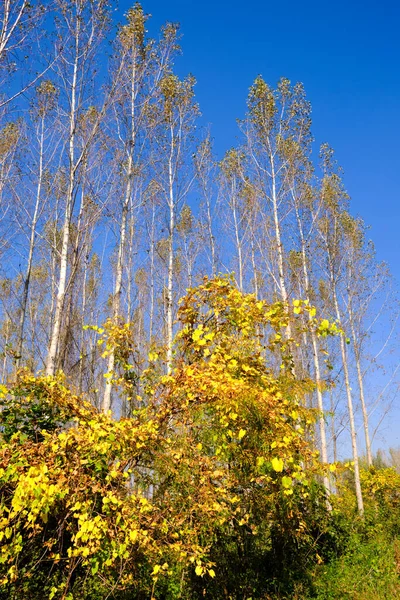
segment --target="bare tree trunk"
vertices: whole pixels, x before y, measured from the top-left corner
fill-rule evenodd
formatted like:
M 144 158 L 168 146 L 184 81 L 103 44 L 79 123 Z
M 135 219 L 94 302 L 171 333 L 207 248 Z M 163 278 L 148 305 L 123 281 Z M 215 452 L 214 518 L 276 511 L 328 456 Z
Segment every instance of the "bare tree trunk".
M 166 297 L 167 336 L 167 373 L 169 374 L 172 369 L 172 356 L 173 334 L 173 295 L 174 273 L 174 243 L 175 221 L 175 208 L 174 185 L 173 156 L 174 156 L 175 144 L 173 126 L 170 127 L 171 134 L 170 149 L 168 165 L 168 187 L 169 227 L 168 252 L 167 294 Z
M 8 318 L 5 325 L 5 337 L 4 342 L 5 342 L 4 346 L 3 357 L 2 378 L 2 382 L 4 383 L 6 381 L 8 357 L 7 346 L 9 342 L 10 336 L 11 322 Z
M 78 388 L 79 394 L 81 394 L 83 390 L 83 377 L 85 361 L 85 333 L 84 327 L 82 327 L 80 338 L 79 349 L 79 365 Z M 87 296 L 87 283 L 88 261 L 89 256 L 87 252 L 84 261 L 83 283 L 82 288 L 82 319 L 85 319 Z
M 132 196 L 130 200 L 128 229 L 129 235 L 128 234 L 127 255 L 127 297 L 126 304 L 127 304 L 126 311 L 127 319 L 130 323 L 133 319 L 133 312 L 134 300 L 133 289 L 134 279 L 133 275 L 134 267 L 134 248 L 135 226 L 135 221 Z
M 214 165 L 212 155 L 212 144 L 209 136 L 207 136 L 200 146 L 197 154 L 196 169 L 197 178 L 200 186 L 204 203 L 203 205 L 205 209 L 204 213 L 206 238 L 208 238 L 208 243 L 210 255 L 210 260 L 212 276 L 215 277 L 217 273 L 217 263 L 215 237 L 213 229 L 213 214 L 212 207 L 213 187 L 215 175 Z
M 311 325 L 310 334 L 312 345 L 312 350 L 316 388 L 317 403 L 319 414 L 319 420 L 318 418 L 321 449 L 321 458 L 324 465 L 328 464 L 328 458 L 323 398 L 321 389 L 322 385 L 321 373 L 319 357 L 317 336 L 314 328 L 312 325 L 312 316 L 308 311 L 308 318 Z M 295 210 L 301 245 L 302 266 L 306 296 L 306 300 L 310 301 L 310 281 L 308 269 L 306 249 L 306 241 L 304 235 L 303 226 L 296 199 L 293 193 L 293 197 L 295 204 Z M 332 493 L 328 475 L 324 475 L 324 486 L 328 494 Z
M 16 361 L 15 366 L 18 371 L 21 363 L 23 342 L 28 298 L 34 251 L 35 247 L 36 229 L 39 213 L 43 176 L 44 133 L 44 117 L 42 115 L 39 148 L 39 164 L 38 183 L 36 193 L 36 198 L 34 212 L 31 225 L 30 232 L 29 249 L 27 265 L 24 281 L 21 304 L 21 313 L 16 346 Z
M 332 414 L 331 419 L 331 432 L 333 451 L 333 459 L 335 463 L 336 463 L 338 459 L 337 440 L 337 433 L 335 427 L 335 411 L 334 400 L 332 390 L 330 392 L 330 410 Z
M 207 226 L 208 235 L 210 247 L 211 256 L 211 260 L 212 276 L 215 277 L 217 272 L 216 256 L 215 241 L 215 237 L 213 233 L 212 221 L 211 206 L 210 199 L 207 195 L 206 202 Z
M 150 248 L 150 303 L 149 326 L 149 339 L 150 345 L 152 342 L 153 335 L 154 317 L 155 293 L 155 263 L 154 265 L 155 257 L 155 205 L 153 200 L 152 207 L 152 211 Z
M 95 117 L 82 148 L 77 153 L 77 132 L 82 125 L 80 117 L 85 115 L 83 109 L 86 98 L 86 88 L 90 82 L 86 77 L 93 59 L 94 49 L 103 38 L 108 22 L 107 16 L 108 6 L 101 0 L 86 3 L 79 0 L 71 0 L 60 3 L 60 28 L 58 39 L 64 35 L 71 40 L 71 45 L 67 44 L 61 56 L 60 77 L 65 89 L 67 106 L 65 110 L 69 120 L 68 135 L 67 170 L 68 174 L 61 248 L 56 303 L 46 364 L 46 375 L 54 375 L 58 365 L 58 355 L 65 299 L 67 290 L 68 268 L 68 256 L 70 248 L 71 225 L 81 166 L 85 163 L 91 144 L 95 137 L 110 101 L 115 91 L 114 85 L 110 88 L 100 110 L 95 112 Z
M 240 291 L 243 291 L 243 273 L 244 269 L 243 264 L 243 257 L 242 240 L 240 235 L 239 226 L 239 221 L 237 201 L 236 195 L 235 182 L 233 177 L 231 187 L 232 207 L 232 211 L 234 227 L 235 242 L 237 254 L 239 277 L 238 286 Z
M 73 210 L 75 185 L 76 181 L 75 144 L 76 137 L 77 83 L 79 63 L 79 40 L 80 26 L 78 22 L 75 38 L 75 57 L 73 68 L 73 74 L 71 86 L 71 98 L 69 122 L 69 150 L 68 154 L 69 162 L 69 176 L 63 229 L 59 276 L 55 312 L 46 365 L 46 375 L 54 375 L 57 367 L 57 354 L 60 336 L 62 317 L 63 313 L 67 281 L 68 261 L 68 255 L 70 236 L 70 228 Z
M 340 346 L 346 392 L 350 427 L 352 450 L 354 465 L 354 476 L 357 504 L 360 515 L 363 515 L 364 509 L 360 478 L 358 453 L 357 446 L 357 438 L 353 407 L 353 402 L 351 390 L 347 356 L 345 335 L 343 331 L 340 334 Z M 338 323 L 341 324 L 341 315 L 337 296 L 335 283 L 331 277 L 333 299 L 336 316 Z
M 138 48 L 134 45 L 133 49 L 132 66 L 130 74 L 130 112 L 129 116 L 130 122 L 130 128 L 129 137 L 127 144 L 128 153 L 126 170 L 126 186 L 121 218 L 120 232 L 115 285 L 113 299 L 113 320 L 116 324 L 120 316 L 122 287 L 124 264 L 126 245 L 126 238 L 129 208 L 131 203 L 134 171 L 134 155 L 136 139 L 136 97 L 137 89 L 136 64 Z M 111 408 L 112 377 L 115 365 L 115 353 L 112 347 L 108 358 L 107 371 L 108 376 L 106 382 L 102 405 L 103 412 L 108 412 Z
M 277 183 L 276 181 L 275 164 L 273 152 L 269 145 L 269 157 L 271 169 L 272 202 L 273 210 L 273 218 L 277 253 L 278 275 L 280 290 L 280 294 L 283 302 L 288 306 L 288 295 L 285 280 L 285 270 L 283 246 L 281 234 L 281 228 L 279 219 L 277 191 L 276 187 Z M 290 320 L 288 323 L 286 330 L 286 335 L 289 340 L 292 336 Z
M 116 323 L 120 314 L 123 272 L 123 266 L 125 250 L 127 222 L 130 198 L 131 196 L 133 168 L 133 157 L 131 152 L 128 158 L 127 175 L 127 183 L 121 219 L 120 236 L 117 261 L 116 276 L 113 301 L 113 321 Z M 113 375 L 115 364 L 115 351 L 111 349 L 108 359 L 107 370 L 108 376 L 106 382 L 102 405 L 102 412 L 108 412 L 111 408 L 111 397 L 112 383 L 110 375 Z
M 256 298 L 257 300 L 259 296 L 258 281 L 258 277 L 255 257 L 254 242 L 252 237 L 251 244 L 251 259 L 253 271 L 254 292 Z
M 356 366 L 358 383 L 359 389 L 363 420 L 366 449 L 366 454 L 368 467 L 371 467 L 373 463 L 372 457 L 371 444 L 369 433 L 369 423 L 367 407 L 366 405 L 364 391 L 364 384 L 359 351 L 356 333 L 354 325 L 353 314 L 350 300 L 349 305 L 349 317 L 352 336 Z

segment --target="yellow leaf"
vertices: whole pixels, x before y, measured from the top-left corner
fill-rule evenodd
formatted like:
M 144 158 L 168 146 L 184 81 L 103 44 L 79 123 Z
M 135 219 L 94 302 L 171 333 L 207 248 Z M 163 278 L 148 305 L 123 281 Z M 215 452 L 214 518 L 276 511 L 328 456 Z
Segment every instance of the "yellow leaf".
M 215 571 L 213 569 L 209 569 L 208 572 L 208 573 L 213 579 L 215 576 Z
M 138 531 L 134 530 L 131 530 L 129 533 L 130 541 L 133 543 L 135 543 L 136 540 L 138 535 Z
M 240 429 L 238 436 L 239 440 L 241 440 L 246 434 L 246 430 L 242 429 Z
M 192 337 L 193 341 L 195 341 L 195 342 L 199 340 L 203 334 L 203 332 L 199 329 L 197 329 L 193 332 Z
M 203 575 L 203 566 L 202 568 L 199 564 L 197 567 L 196 565 L 195 571 L 196 575 L 201 576 Z
M 272 468 L 277 472 L 282 472 L 283 468 L 283 460 L 279 458 L 275 457 L 271 460 L 271 462 Z

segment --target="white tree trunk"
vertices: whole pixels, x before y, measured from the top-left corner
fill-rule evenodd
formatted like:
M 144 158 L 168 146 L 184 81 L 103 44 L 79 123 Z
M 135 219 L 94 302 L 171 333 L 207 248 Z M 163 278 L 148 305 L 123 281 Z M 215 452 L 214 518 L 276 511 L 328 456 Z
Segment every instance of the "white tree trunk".
M 369 423 L 368 412 L 365 399 L 364 388 L 364 384 L 362 371 L 360 358 L 360 354 L 354 325 L 353 314 L 350 301 L 349 306 L 349 312 L 350 324 L 352 335 L 357 374 L 360 398 L 362 411 L 366 450 L 366 454 L 368 467 L 371 467 L 373 463 L 370 437 L 369 432 Z
M 57 363 L 57 356 L 61 327 L 67 281 L 68 261 L 68 253 L 70 242 L 70 228 L 73 209 L 74 197 L 74 191 L 76 180 L 75 145 L 76 135 L 76 117 L 77 85 L 79 62 L 79 40 L 80 28 L 78 22 L 75 39 L 75 58 L 73 68 L 73 74 L 71 86 L 71 98 L 69 122 L 69 150 L 68 154 L 69 162 L 69 175 L 63 229 L 59 276 L 54 319 L 51 333 L 46 365 L 46 374 L 52 376 L 55 374 Z
M 354 468 L 354 478 L 357 502 L 358 510 L 361 516 L 364 512 L 364 509 L 360 478 L 357 444 L 357 439 L 353 406 L 353 401 L 348 368 L 348 364 L 346 348 L 346 341 L 344 332 L 340 332 L 340 345 L 345 385 L 348 409 L 351 439 Z M 331 277 L 333 299 L 337 322 L 341 325 L 341 315 L 337 296 L 335 283 Z
M 321 449 L 321 457 L 322 463 L 326 465 L 328 462 L 328 458 L 325 423 L 323 400 L 322 391 L 321 392 L 322 384 L 320 362 L 319 357 L 317 336 L 313 327 L 311 325 L 310 336 L 311 336 L 313 360 L 316 388 L 317 403 L 319 414 L 319 420 L 318 418 Z M 306 241 L 304 235 L 303 226 L 295 197 L 293 193 L 295 205 L 296 218 L 300 237 L 302 261 L 302 265 L 306 295 L 306 300 L 310 301 L 310 281 L 308 269 L 306 249 Z M 324 486 L 328 494 L 332 493 L 328 475 L 324 475 Z M 312 321 L 312 316 L 308 312 L 308 317 L 310 324 Z
M 238 211 L 234 189 L 232 192 L 233 196 L 232 201 L 232 211 L 234 223 L 235 242 L 236 246 L 238 265 L 238 277 L 239 275 L 238 284 L 239 290 L 243 292 L 243 258 L 242 241 L 240 235 L 239 228 L 239 224 Z
M 116 272 L 116 276 L 113 301 L 113 320 L 115 324 L 121 315 L 121 299 L 124 263 L 126 240 L 126 233 L 129 209 L 131 201 L 134 169 L 134 154 L 136 138 L 136 108 L 135 104 L 136 100 L 136 47 L 133 52 L 132 62 L 130 96 L 130 138 L 128 141 L 128 158 L 126 170 L 126 187 L 121 219 L 120 234 Z M 102 404 L 102 412 L 108 412 L 111 408 L 112 378 L 115 366 L 115 353 L 112 347 L 108 358 L 107 371 L 107 376 Z
M 168 264 L 167 283 L 166 306 L 167 332 L 167 373 L 170 374 L 172 369 L 172 356 L 173 334 L 173 295 L 174 273 L 174 243 L 175 221 L 175 208 L 174 185 L 173 162 L 174 151 L 175 145 L 173 128 L 171 125 L 171 144 L 168 168 L 168 178 L 169 194 L 168 198 L 169 216 Z
M 43 176 L 44 135 L 44 117 L 42 115 L 39 145 L 39 167 L 35 206 L 30 231 L 29 250 L 26 270 L 24 280 L 23 290 L 21 304 L 21 313 L 16 348 L 17 357 L 15 366 L 17 370 L 21 363 L 23 343 L 27 307 L 34 252 L 36 237 L 36 229 L 39 213 Z
M 271 148 L 269 148 L 269 157 L 271 169 L 272 200 L 274 229 L 277 254 L 278 274 L 278 278 L 280 290 L 280 294 L 283 302 L 288 306 L 288 295 L 285 280 L 285 269 L 283 245 L 282 241 L 280 220 L 279 219 L 278 204 L 277 191 L 276 187 L 277 183 L 276 179 L 275 164 L 273 152 Z M 292 337 L 292 330 L 289 316 L 288 324 L 286 328 L 286 336 L 288 340 Z

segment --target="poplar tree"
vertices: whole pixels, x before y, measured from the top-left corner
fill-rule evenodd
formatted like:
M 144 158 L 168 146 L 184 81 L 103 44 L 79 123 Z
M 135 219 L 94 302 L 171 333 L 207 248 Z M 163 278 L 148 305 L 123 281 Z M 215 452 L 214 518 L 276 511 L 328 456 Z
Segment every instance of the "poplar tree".
M 263 216 L 265 228 L 270 224 L 272 231 L 267 233 L 273 241 L 273 254 L 274 258 L 267 267 L 273 279 L 276 291 L 283 302 L 287 304 L 289 300 L 287 281 L 284 235 L 282 224 L 282 217 L 288 209 L 287 195 L 288 191 L 281 167 L 280 144 L 292 127 L 292 111 L 291 107 L 292 97 L 288 80 L 281 80 L 276 91 L 270 88 L 259 75 L 250 89 L 248 100 L 248 115 L 242 127 L 246 140 L 246 150 L 249 160 L 249 176 L 260 200 L 260 208 Z M 291 338 L 291 327 L 289 323 L 287 330 L 287 337 Z
M 323 177 L 321 183 L 321 200 L 323 204 L 318 224 L 318 232 L 322 242 L 325 254 L 324 261 L 333 315 L 340 328 L 339 338 L 341 362 L 343 372 L 352 450 L 352 456 L 354 464 L 354 479 L 358 510 L 361 515 L 365 512 L 361 487 L 356 425 L 355 419 L 353 393 L 351 386 L 345 322 L 343 309 L 340 303 L 339 291 L 343 280 L 345 264 L 345 255 L 344 232 L 348 215 L 346 209 L 348 197 L 344 190 L 339 174 L 335 171 L 332 149 L 325 145 L 321 150 Z
M 141 6 L 137 4 L 127 12 L 127 22 L 120 30 L 118 37 L 118 44 L 116 49 L 120 63 L 117 67 L 116 95 L 112 106 L 116 121 L 115 125 L 120 145 L 118 152 L 119 168 L 122 174 L 122 180 L 119 190 L 122 196 L 122 209 L 119 215 L 120 222 L 119 239 L 113 296 L 112 315 L 113 322 L 117 323 L 121 316 L 121 300 L 126 244 L 127 228 L 129 215 L 136 208 L 132 205 L 135 180 L 139 175 L 140 167 L 138 163 L 138 143 L 139 129 L 144 127 L 144 117 L 150 98 L 143 89 L 146 84 L 151 87 L 151 82 L 145 81 L 149 74 L 149 49 L 146 45 L 145 36 L 145 25 L 146 17 Z M 112 378 L 115 360 L 115 353 L 112 349 L 108 357 L 107 372 L 107 377 L 102 406 L 103 411 L 107 412 L 111 407 Z M 140 200 L 136 198 L 136 207 Z
M 49 182 L 49 168 L 53 161 L 54 155 L 57 149 L 57 145 L 54 141 L 55 134 L 54 129 L 49 123 L 52 114 L 55 110 L 58 92 L 51 80 L 43 80 L 37 88 L 33 103 L 32 116 L 33 133 L 37 144 L 37 158 L 33 166 L 33 189 L 34 199 L 32 207 L 32 213 L 29 213 L 28 234 L 28 252 L 25 272 L 23 279 L 20 306 L 20 315 L 16 343 L 16 369 L 20 367 L 23 354 L 23 346 L 25 325 L 27 316 L 27 310 L 32 271 L 34 264 L 34 256 L 37 240 L 39 219 L 43 217 L 44 211 L 50 212 L 48 207 L 50 189 Z M 19 201 L 27 211 L 25 196 Z
M 157 175 L 167 214 L 166 219 L 167 238 L 165 259 L 166 265 L 165 302 L 166 355 L 167 369 L 169 373 L 172 366 L 173 323 L 176 310 L 175 295 L 176 283 L 175 279 L 176 267 L 176 228 L 179 221 L 179 213 L 192 186 L 194 178 L 193 167 L 188 158 L 188 153 L 192 144 L 192 135 L 199 110 L 194 98 L 194 78 L 190 76 L 181 81 L 173 72 L 164 76 L 160 82 L 159 115 L 159 126 L 157 130 Z M 176 27 L 169 26 L 164 35 L 176 39 Z
M 68 257 L 71 246 L 70 234 L 81 177 L 90 144 L 99 127 L 102 111 L 98 111 L 85 144 L 78 149 L 77 142 L 77 130 L 78 122 L 82 115 L 89 107 L 93 99 L 90 95 L 92 79 L 91 72 L 96 53 L 106 31 L 108 23 L 107 4 L 105 0 L 86 2 L 82 0 L 71 0 L 58 3 L 59 10 L 56 22 L 58 39 L 58 43 L 64 47 L 57 66 L 57 75 L 60 82 L 60 97 L 63 109 L 61 120 L 66 133 L 65 155 L 63 159 L 63 165 L 65 176 L 65 199 L 59 269 L 57 279 L 57 293 L 46 365 L 46 374 L 53 375 L 59 365 L 58 355 L 69 272 L 68 265 Z

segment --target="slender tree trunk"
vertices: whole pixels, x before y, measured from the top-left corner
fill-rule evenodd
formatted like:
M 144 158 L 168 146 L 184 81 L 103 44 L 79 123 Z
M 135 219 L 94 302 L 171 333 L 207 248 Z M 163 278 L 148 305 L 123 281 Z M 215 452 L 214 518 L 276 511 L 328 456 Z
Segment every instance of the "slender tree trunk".
M 81 394 L 83 390 L 83 377 L 85 362 L 85 358 L 87 353 L 85 349 L 85 331 L 83 327 L 82 328 L 80 336 L 79 353 L 79 367 L 78 386 L 79 394 Z M 88 264 L 89 256 L 87 252 L 86 254 L 84 264 L 83 280 L 82 291 L 82 316 L 83 324 L 85 319 L 87 296 L 87 282 Z
M 5 329 L 4 349 L 3 356 L 2 378 L 2 383 L 6 382 L 7 368 L 8 359 L 7 346 L 9 342 L 11 325 L 11 321 L 7 318 Z
M 273 218 L 275 235 L 275 239 L 277 251 L 278 277 L 280 289 L 280 294 L 283 302 L 288 306 L 288 295 L 285 280 L 285 272 L 284 255 L 279 216 L 278 209 L 277 186 L 274 157 L 272 149 L 269 146 L 269 157 L 271 169 L 272 202 L 273 210 Z M 286 330 L 286 336 L 289 340 L 292 336 L 292 331 L 290 322 L 290 318 L 289 318 Z
M 217 273 L 216 256 L 215 242 L 215 238 L 213 232 L 212 222 L 211 205 L 209 197 L 207 195 L 206 202 L 207 226 L 208 235 L 210 247 L 211 256 L 211 260 L 212 276 L 215 277 Z
M 64 307 L 64 311 L 65 318 L 63 332 L 60 336 L 59 349 L 60 360 L 66 369 L 68 354 L 70 347 L 71 337 L 73 337 L 72 324 L 72 320 L 75 296 L 74 295 L 76 280 L 81 264 L 82 255 L 86 246 L 86 255 L 88 255 L 88 249 L 90 232 L 89 223 L 84 221 L 86 207 L 85 198 L 85 185 L 82 184 L 80 192 L 80 204 L 76 228 L 76 235 L 72 251 L 72 256 L 69 279 L 66 289 Z M 82 169 L 86 169 L 87 165 L 85 161 Z
M 357 438 L 353 406 L 353 400 L 351 390 L 347 356 L 345 335 L 343 331 L 340 334 L 340 345 L 341 353 L 347 400 L 349 419 L 351 439 L 354 467 L 354 476 L 357 504 L 360 515 L 363 515 L 364 509 L 360 478 L 358 453 L 357 446 Z M 341 314 L 337 297 L 336 288 L 335 283 L 331 276 L 332 291 L 333 299 L 337 322 L 341 325 Z
M 54 375 L 57 367 L 57 356 L 65 297 L 67 281 L 68 261 L 68 253 L 70 242 L 70 228 L 73 210 L 75 185 L 76 181 L 75 147 L 76 133 L 76 119 L 77 85 L 79 62 L 79 39 L 80 27 L 78 23 L 75 39 L 75 56 L 71 89 L 70 127 L 69 136 L 69 176 L 63 230 L 58 286 L 54 319 L 50 340 L 46 366 L 46 375 Z
M 113 301 L 113 320 L 116 324 L 120 313 L 123 273 L 123 267 L 125 250 L 127 222 L 129 206 L 129 201 L 131 193 L 133 158 L 131 154 L 128 159 L 127 176 L 127 184 L 121 219 L 120 236 L 117 261 L 116 276 Z M 108 412 L 111 408 L 111 403 L 112 377 L 107 377 L 102 405 L 103 412 Z M 109 353 L 107 368 L 108 375 L 113 375 L 115 364 L 115 353 L 113 349 Z
M 155 205 L 153 201 L 152 210 L 151 230 L 150 249 L 150 303 L 149 326 L 149 339 L 150 345 L 152 342 L 153 335 L 154 317 L 155 293 L 155 251 Z
M 333 451 L 333 459 L 335 463 L 336 463 L 338 459 L 337 440 L 337 435 L 335 427 L 335 411 L 334 400 L 332 390 L 330 390 L 330 410 L 332 414 L 331 419 L 331 432 Z
M 169 226 L 168 263 L 167 286 L 166 304 L 167 330 L 167 373 L 170 374 L 172 369 L 172 356 L 173 334 L 173 295 L 174 273 L 174 244 L 175 222 L 175 207 L 174 184 L 173 160 L 175 145 L 173 126 L 171 124 L 171 137 L 168 167 L 168 188 Z
M 369 424 L 368 413 L 365 400 L 364 389 L 364 384 L 361 365 L 359 347 L 358 348 L 357 338 L 354 325 L 353 314 L 350 300 L 349 307 L 349 317 L 353 343 L 357 374 L 360 397 L 363 419 L 364 430 L 366 449 L 366 454 L 368 467 L 371 467 L 373 463 L 370 438 L 369 433 Z
M 117 323 L 121 310 L 121 299 L 125 252 L 128 217 L 131 200 L 132 192 L 134 169 L 134 156 L 136 137 L 136 88 L 137 84 L 136 77 L 136 49 L 134 49 L 130 77 L 131 86 L 130 89 L 130 133 L 128 143 L 128 157 L 126 171 L 126 181 L 125 196 L 122 211 L 120 231 L 120 235 L 113 302 L 113 322 Z M 107 371 L 108 375 L 106 382 L 102 405 L 103 412 L 108 412 L 111 408 L 112 377 L 115 365 L 115 353 L 112 347 L 108 358 Z
M 355 422 L 352 393 L 351 388 L 346 347 L 346 339 L 345 334 L 342 328 L 342 317 L 337 294 L 337 283 L 335 271 L 334 256 L 344 251 L 342 247 L 338 245 L 339 236 L 338 223 L 338 213 L 329 214 L 330 223 L 333 228 L 333 236 L 330 244 L 327 235 L 323 236 L 324 244 L 327 257 L 327 267 L 330 284 L 330 292 L 332 299 L 336 319 L 341 329 L 339 334 L 340 342 L 340 348 L 343 370 L 347 402 L 354 469 L 354 480 L 358 510 L 360 515 L 364 515 L 364 508 L 360 477 L 358 452 L 357 445 L 357 436 Z
M 21 313 L 16 348 L 17 357 L 15 366 L 16 366 L 17 371 L 21 363 L 26 314 L 32 268 L 36 237 L 36 228 L 38 219 L 41 196 L 43 177 L 44 134 L 44 116 L 42 116 L 41 123 L 39 150 L 39 164 L 38 183 L 36 193 L 36 198 L 34 212 L 32 219 L 30 232 L 29 251 L 26 271 L 24 279 L 23 290 L 21 304 Z
M 252 238 L 251 243 L 251 259 L 253 271 L 254 292 L 256 299 L 258 299 L 259 295 L 258 283 L 258 279 L 256 263 L 255 257 L 254 242 Z
M 134 303 L 133 299 L 134 297 L 133 292 L 134 276 L 133 278 L 134 264 L 134 247 L 135 227 L 135 223 L 132 196 L 130 200 L 129 214 L 128 233 L 129 231 L 127 254 L 128 252 L 127 263 L 127 319 L 130 323 L 133 319 L 133 309 Z
M 237 205 L 236 192 L 234 182 L 232 182 L 232 187 L 231 191 L 232 197 L 232 210 L 234 225 L 235 242 L 236 246 L 238 265 L 238 271 L 239 279 L 238 283 L 240 291 L 243 291 L 243 257 L 242 240 L 240 235 L 238 209 Z
M 316 388 L 317 403 L 319 414 L 319 420 L 318 418 L 321 449 L 321 456 L 322 462 L 326 465 L 328 462 L 328 458 L 326 434 L 322 389 L 322 384 L 320 362 L 319 357 L 317 336 L 311 324 L 310 334 L 312 345 L 312 351 Z M 306 246 L 306 241 L 304 235 L 303 226 L 297 204 L 297 201 L 294 196 L 296 217 L 300 237 L 303 274 L 306 293 L 306 300 L 310 301 L 310 282 L 307 259 Z M 324 486 L 328 494 L 332 493 L 328 475 L 324 475 Z M 312 321 L 312 316 L 308 311 L 308 317 L 310 324 Z
M 276 180 L 274 158 L 271 151 L 270 157 L 271 171 L 273 218 L 277 253 L 278 275 L 280 290 L 280 294 L 284 303 L 288 303 L 288 296 L 285 281 L 285 270 L 284 263 L 283 246 L 281 236 L 280 224 L 278 210 L 278 204 L 276 188 Z M 288 331 L 288 337 L 290 337 L 290 331 Z

